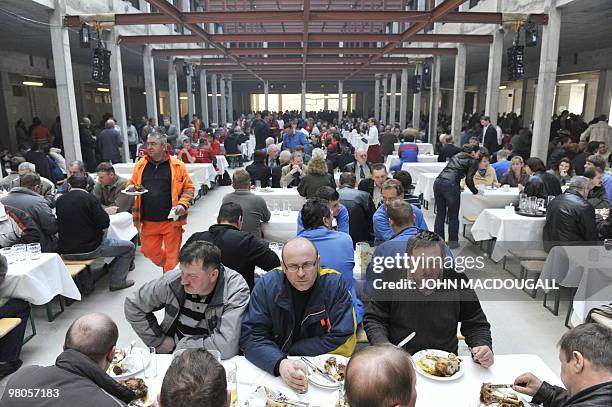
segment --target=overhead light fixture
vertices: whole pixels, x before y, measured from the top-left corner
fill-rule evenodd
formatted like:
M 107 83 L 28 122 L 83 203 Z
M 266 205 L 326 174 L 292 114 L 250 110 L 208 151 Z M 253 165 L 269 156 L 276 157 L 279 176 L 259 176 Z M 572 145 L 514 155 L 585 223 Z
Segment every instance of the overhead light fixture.
M 182 100 L 186 100 L 189 98 L 186 96 L 180 96 L 179 100 L 180 99 Z
M 142 94 L 145 95 L 147 94 L 145 90 Z
M 508 88 L 506 87 L 508 86 L 502 85 L 501 86 L 500 85 L 498 89 L 500 90 L 504 90 Z
M 110 92 L 110 89 L 108 88 L 99 87 L 95 89 L 99 92 Z
M 32 81 L 23 81 L 22 84 L 28 86 L 33 86 L 40 87 L 44 86 L 44 83 L 40 82 Z
M 565 80 L 561 80 L 557 82 L 560 84 L 567 84 L 578 83 L 579 81 L 579 79 L 569 79 Z

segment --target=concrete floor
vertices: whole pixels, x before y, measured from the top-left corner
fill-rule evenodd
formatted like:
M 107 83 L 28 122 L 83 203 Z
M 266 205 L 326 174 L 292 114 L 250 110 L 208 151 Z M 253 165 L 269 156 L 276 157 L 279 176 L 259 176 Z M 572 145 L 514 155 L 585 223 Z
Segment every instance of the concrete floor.
M 123 308 L 124 298 L 143 284 L 162 275 L 161 269 L 155 266 L 138 251 L 136 258 L 136 269 L 130 273 L 129 277 L 137 282 L 132 288 L 117 292 L 109 292 L 107 278 L 103 277 L 96 285 L 96 290 L 89 296 L 71 306 L 53 322 L 47 322 L 44 307 L 35 307 L 34 312 L 37 334 L 31 341 L 24 346 L 21 357 L 25 365 L 34 364 L 48 365 L 53 363 L 57 355 L 61 352 L 65 334 L 71 322 L 80 315 L 91 312 L 102 312 L 112 316 L 119 328 L 119 345 L 124 346 L 133 340 L 140 341 L 124 317 Z M 555 317 L 542 306 L 541 299 L 533 300 L 526 294 L 521 294 L 519 301 L 483 301 L 482 305 L 492 327 L 494 350 L 495 354 L 517 354 L 526 353 L 539 355 L 554 372 L 558 372 L 560 365 L 558 360 L 556 343 L 566 330 L 563 323 L 567 303 L 562 303 L 559 316 Z M 185 231 L 183 242 L 194 232 L 205 230 L 214 223 L 223 196 L 232 191 L 232 187 L 217 187 L 200 199 L 190 210 L 189 221 Z M 434 210 L 431 205 L 429 211 L 424 211 L 428 225 L 433 228 Z M 495 266 L 498 272 L 510 276 L 499 267 Z M 3 386 L 0 382 L 0 392 Z

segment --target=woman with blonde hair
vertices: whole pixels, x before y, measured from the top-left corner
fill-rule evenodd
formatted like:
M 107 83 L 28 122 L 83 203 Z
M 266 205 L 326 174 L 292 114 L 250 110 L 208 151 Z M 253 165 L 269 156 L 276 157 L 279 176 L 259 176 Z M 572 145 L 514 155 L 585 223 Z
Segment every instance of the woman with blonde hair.
M 329 186 L 335 189 L 336 187 L 335 181 L 333 175 L 328 172 L 328 167 L 325 158 L 318 154 L 314 154 L 308 164 L 307 173 L 302 179 L 298 187 L 298 193 L 308 199 L 315 197 L 318 189 L 323 186 Z
M 524 186 L 526 184 L 529 177 L 526 173 L 524 167 L 524 162 L 521 156 L 514 156 L 511 160 L 511 165 L 507 172 L 503 175 L 500 181 L 501 185 L 508 185 L 511 187 L 518 187 L 519 184 Z

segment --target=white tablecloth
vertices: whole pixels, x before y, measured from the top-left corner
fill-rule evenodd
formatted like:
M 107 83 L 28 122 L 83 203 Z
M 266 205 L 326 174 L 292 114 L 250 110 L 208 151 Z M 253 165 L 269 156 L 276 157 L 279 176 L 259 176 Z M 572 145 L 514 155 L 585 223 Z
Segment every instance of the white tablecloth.
M 472 362 L 469 356 L 465 358 L 464 368 L 465 372 L 463 376 L 455 381 L 439 382 L 417 375 L 417 407 L 436 406 L 451 406 L 472 407 L 477 405 L 481 386 L 483 382 L 499 383 L 513 383 L 514 379 L 526 371 L 530 371 L 542 380 L 555 385 L 562 386 L 560 379 L 537 355 L 517 354 L 513 355 L 495 355 L 495 364 L 487 369 Z M 294 395 L 284 383 L 280 377 L 275 377 L 261 370 L 248 361 L 244 356 L 237 356 L 221 362 L 224 366 L 235 364 L 237 368 L 238 396 L 237 406 L 247 406 L 254 390 L 260 385 L 266 385 L 278 391 L 284 391 L 288 394 Z M 309 403 L 311 407 L 333 407 L 337 400 L 338 394 L 337 390 L 328 390 L 320 388 L 310 383 L 307 393 L 299 396 L 299 400 Z M 153 398 L 159 393 L 165 373 L 172 362 L 172 355 L 156 355 L 157 365 L 157 377 L 144 379 Z
M 484 209 L 475 222 L 472 227 L 471 232 L 476 241 L 489 240 L 493 238 L 497 239 L 495 246 L 491 254 L 491 259 L 497 262 L 501 260 L 506 255 L 508 250 L 514 248 L 525 248 L 536 249 L 542 247 L 543 228 L 546 221 L 546 217 L 530 217 L 522 216 L 504 209 Z
M 417 161 L 418 159 L 418 163 L 437 163 L 438 155 L 418 154 Z M 399 156 L 395 155 L 388 155 L 385 164 L 388 171 L 390 170 L 391 166 L 399 164 L 401 163 Z
M 480 214 L 485 208 L 503 208 L 511 203 L 516 207 L 518 207 L 519 194 L 518 188 L 511 188 L 508 192 L 500 188 L 493 190 L 484 189 L 484 195 L 475 195 L 467 188 L 461 194 L 459 219 L 461 223 L 464 223 L 463 216 L 472 216 Z
M 420 154 L 428 154 L 433 155 L 434 149 L 433 150 L 433 145 L 430 143 L 415 143 L 418 145 L 419 153 Z M 395 151 L 398 151 L 400 143 L 394 143 Z
M 56 253 L 42 253 L 40 259 L 17 262 L 9 265 L 7 274 L 3 283 L 0 287 L 0 298 L 7 297 L 23 299 L 34 305 L 43 305 L 52 300 L 55 296 L 60 295 L 76 300 L 81 300 L 81 295 L 74 281 L 71 277 L 60 256 Z
M 283 202 L 289 202 L 293 210 L 297 210 L 301 208 L 305 202 L 305 198 L 299 195 L 297 188 L 274 188 L 270 191 L 263 191 L 250 190 L 255 194 L 264 198 L 269 207 L 272 208 L 275 202 L 279 204 L 279 208 L 283 208 L 282 207 Z
M 219 155 L 217 156 L 216 157 L 218 170 L 218 174 L 222 174 L 229 168 L 229 164 L 225 156 L 223 155 Z
M 433 185 L 439 173 L 436 172 L 432 173 L 419 173 L 417 179 L 413 178 L 413 182 L 416 182 L 416 185 L 413 194 L 417 196 L 423 194 L 423 198 L 425 201 L 432 202 L 434 201 Z
M 446 167 L 447 163 L 432 162 L 430 163 L 418 163 L 404 163 L 401 168 L 411 174 L 413 180 L 417 180 L 420 173 L 439 173 Z
M 131 213 L 126 212 L 123 212 L 108 216 L 110 217 L 110 225 L 107 230 L 106 237 L 113 239 L 124 240 L 131 240 L 138 234 L 138 230 L 136 228 L 133 223 L 133 217 Z
M 262 231 L 265 240 L 282 243 L 284 243 L 291 238 L 296 236 L 297 232 L 297 227 L 298 211 L 292 210 L 287 216 L 283 214 L 282 209 L 279 214 L 275 214 L 272 206 L 271 209 L 272 214 L 269 222 L 265 223 L 262 223 Z M 279 202 L 279 210 L 281 207 Z M 294 206 L 293 209 L 297 209 Z
M 604 305 L 612 303 L 612 251 L 608 251 L 602 246 L 556 246 L 549 252 L 540 277 L 541 281 L 555 280 L 556 284 L 565 287 L 576 288 L 573 304 L 573 313 L 571 319 L 574 326 L 585 322 L 591 309 Z
M 198 191 L 202 184 L 206 184 L 210 189 L 212 186 L 212 182 L 214 182 L 217 174 L 212 164 L 210 163 L 186 163 L 185 165 L 186 169 L 189 173 L 193 183 L 195 184 Z M 113 165 L 116 172 L 127 179 L 131 178 L 131 177 L 135 163 L 119 163 Z M 226 168 L 228 167 L 225 157 L 223 155 L 223 158 Z
M 256 140 L 253 136 L 249 140 L 242 144 L 240 146 L 244 146 L 243 153 L 245 155 L 250 158 L 253 154 L 255 150 Z
M 364 136 L 359 134 L 349 133 L 345 136 L 350 143 L 355 149 L 362 148 L 367 150 L 368 146 L 368 144 L 363 142 L 361 139 L 365 137 Z

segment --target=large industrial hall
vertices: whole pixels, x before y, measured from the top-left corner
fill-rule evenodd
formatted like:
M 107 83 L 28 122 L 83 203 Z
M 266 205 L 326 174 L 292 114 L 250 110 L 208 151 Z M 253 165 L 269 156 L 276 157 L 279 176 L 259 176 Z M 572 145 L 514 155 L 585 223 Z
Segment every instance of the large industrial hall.
M 603 0 L 1 0 L 0 17 L 0 407 L 442 407 L 612 407 L 612 109 L 612 2 Z

